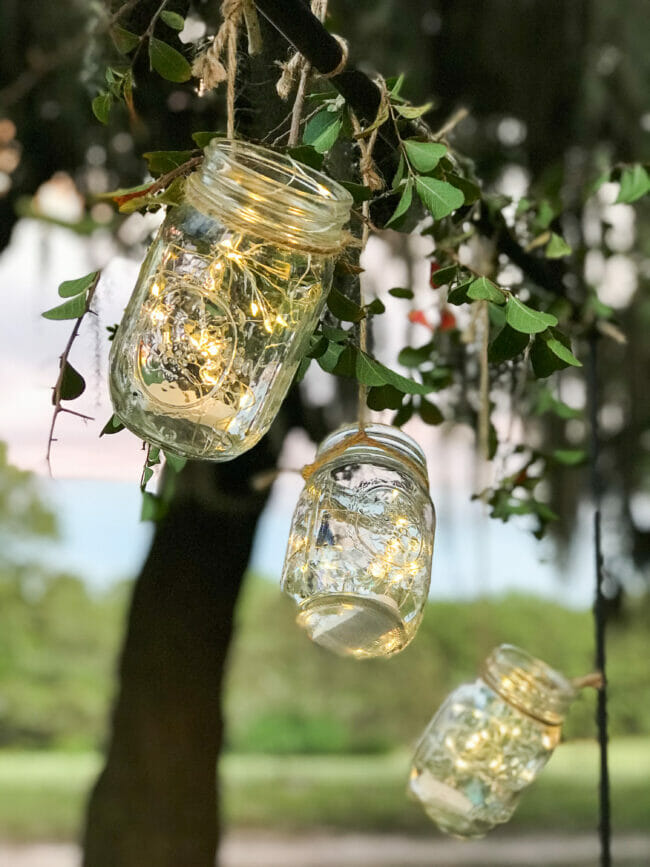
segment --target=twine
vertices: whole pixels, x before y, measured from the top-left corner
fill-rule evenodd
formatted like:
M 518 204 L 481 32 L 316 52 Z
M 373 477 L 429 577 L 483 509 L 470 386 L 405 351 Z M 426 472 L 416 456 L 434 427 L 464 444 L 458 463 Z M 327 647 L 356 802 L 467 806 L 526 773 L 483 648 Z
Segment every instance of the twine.
M 262 47 L 262 39 L 258 16 L 253 0 L 223 0 L 221 7 L 223 22 L 208 48 L 196 58 L 192 66 L 192 74 L 200 80 L 199 94 L 215 88 L 223 81 L 227 81 L 227 137 L 234 138 L 235 133 L 235 88 L 237 65 L 237 49 L 238 31 L 243 18 L 247 30 L 248 38 L 248 53 L 252 55 L 259 53 Z M 225 66 L 223 60 L 225 54 L 226 60 Z
M 276 89 L 280 98 L 286 101 L 299 80 L 297 101 L 302 101 L 312 67 L 309 61 L 299 52 L 295 52 L 288 61 L 279 63 L 282 73 L 276 85 Z M 326 73 L 321 73 L 324 78 L 328 79 L 340 74 L 347 64 L 349 51 L 347 41 L 334 33 L 333 37 L 341 47 L 341 59 L 334 69 Z M 311 12 L 323 23 L 327 14 L 328 0 L 311 0 Z
M 597 689 L 602 689 L 605 684 L 605 679 L 603 673 L 600 671 L 596 671 L 583 676 L 571 679 L 571 685 L 577 690 L 590 687 Z
M 360 445 L 364 445 L 381 450 L 396 461 L 407 466 L 412 472 L 423 481 L 424 485 L 428 488 L 428 479 L 425 472 L 421 466 L 396 449 L 366 434 L 365 430 L 361 429 L 356 433 L 346 438 L 339 443 L 326 450 L 311 463 L 304 466 L 300 472 L 303 478 L 307 483 L 317 471 L 328 462 L 346 452 L 348 448 Z
M 376 126 L 367 140 L 363 139 L 361 126 L 354 112 L 350 112 L 351 120 L 361 155 L 359 168 L 364 185 L 373 190 L 383 189 L 384 183 L 376 168 L 372 155 L 380 126 Z M 367 421 L 367 386 L 359 382 L 358 395 L 358 422 L 360 431 L 364 432 Z M 370 229 L 369 210 L 369 203 L 366 199 L 362 205 L 363 225 L 361 243 L 361 252 L 366 248 Z M 359 322 L 359 348 L 363 353 L 367 353 L 368 333 L 366 315 Z M 379 117 L 384 109 L 388 98 L 387 90 L 383 80 L 379 80 L 381 95 L 380 104 L 378 108 L 377 117 Z M 359 283 L 360 307 L 365 306 L 362 282 L 360 278 Z

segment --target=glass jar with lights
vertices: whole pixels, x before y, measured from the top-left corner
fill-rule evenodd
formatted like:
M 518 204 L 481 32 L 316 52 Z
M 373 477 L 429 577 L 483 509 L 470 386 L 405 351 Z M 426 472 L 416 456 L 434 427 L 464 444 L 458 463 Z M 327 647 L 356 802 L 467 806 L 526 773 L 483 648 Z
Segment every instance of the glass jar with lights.
M 537 777 L 559 743 L 564 716 L 576 694 L 574 687 L 564 676 L 523 650 L 510 645 L 502 645 L 493 651 L 484 664 L 482 674 L 474 683 L 462 685 L 448 696 L 422 735 L 413 758 L 408 790 L 442 831 L 463 838 L 477 838 L 483 836 L 497 824 L 508 821 L 516 808 L 521 792 Z
M 115 412 L 124 425 L 146 441 L 186 457 L 219 461 L 230 460 L 255 445 L 268 429 L 287 392 L 320 315 L 331 284 L 334 262 L 348 240 L 343 228 L 348 219 L 352 200 L 348 192 L 328 177 L 286 156 L 247 142 L 215 138 L 206 149 L 202 166 L 187 178 L 183 203 L 170 208 L 145 260 L 112 347 L 110 385 Z
M 307 478 L 293 517 L 281 582 L 282 588 L 298 605 L 297 620 L 313 641 L 340 655 L 361 658 L 389 656 L 402 650 L 414 636 L 423 614 L 429 588 L 436 516 L 429 494 L 425 456 L 418 444 L 401 430 L 382 424 L 370 424 L 361 433 L 356 424 L 338 429 L 321 442 L 314 463 L 303 473 Z

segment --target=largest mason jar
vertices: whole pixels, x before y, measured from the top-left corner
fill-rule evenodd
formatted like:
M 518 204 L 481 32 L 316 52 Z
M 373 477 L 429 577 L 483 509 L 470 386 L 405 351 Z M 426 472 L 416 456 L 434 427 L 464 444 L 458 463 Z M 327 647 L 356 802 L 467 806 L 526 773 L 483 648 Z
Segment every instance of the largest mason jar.
M 330 178 L 286 156 L 246 142 L 216 138 L 206 147 L 203 165 L 187 178 L 184 202 L 170 209 L 148 253 L 112 346 L 110 385 L 114 411 L 127 428 L 146 441 L 186 457 L 218 461 L 231 460 L 255 445 L 269 428 L 287 392 L 320 315 L 331 283 L 334 262 L 347 240 L 343 228 L 348 219 L 352 199 L 348 192 Z

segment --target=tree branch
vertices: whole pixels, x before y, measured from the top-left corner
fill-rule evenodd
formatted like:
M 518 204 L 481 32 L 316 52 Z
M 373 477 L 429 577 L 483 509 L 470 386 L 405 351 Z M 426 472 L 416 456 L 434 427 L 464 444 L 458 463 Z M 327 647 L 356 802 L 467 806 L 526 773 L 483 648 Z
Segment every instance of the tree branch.
M 52 401 L 54 408 L 49 433 L 46 460 L 50 475 L 52 475 L 51 456 L 52 445 L 56 441 L 54 434 L 57 419 L 60 413 L 67 413 L 78 416 L 86 420 L 93 420 L 89 417 L 61 405 L 62 398 L 61 393 L 68 358 L 74 342 L 78 335 L 81 323 L 88 312 L 102 272 L 98 272 L 95 278 L 87 291 L 84 311 L 77 319 L 59 361 L 59 373 L 53 389 Z

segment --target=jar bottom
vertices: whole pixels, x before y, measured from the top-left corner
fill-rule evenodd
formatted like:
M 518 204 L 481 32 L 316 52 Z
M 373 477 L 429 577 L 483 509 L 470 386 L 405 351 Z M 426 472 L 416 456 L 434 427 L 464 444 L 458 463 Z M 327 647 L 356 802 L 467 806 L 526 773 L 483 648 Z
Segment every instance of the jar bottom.
M 486 809 L 481 810 L 468 794 L 438 779 L 426 768 L 419 770 L 414 767 L 411 771 L 407 789 L 408 796 L 419 803 L 427 814 L 441 831 L 457 838 L 465 840 L 482 838 L 497 824 L 507 821 L 514 810 L 514 805 L 507 812 L 507 817 L 494 815 L 491 822 L 479 815 Z
M 387 597 L 348 593 L 327 593 L 313 596 L 300 606 L 297 621 L 314 642 L 342 656 L 352 656 L 356 658 L 369 658 L 392 655 L 403 649 L 408 642 L 405 626 L 395 602 Z

